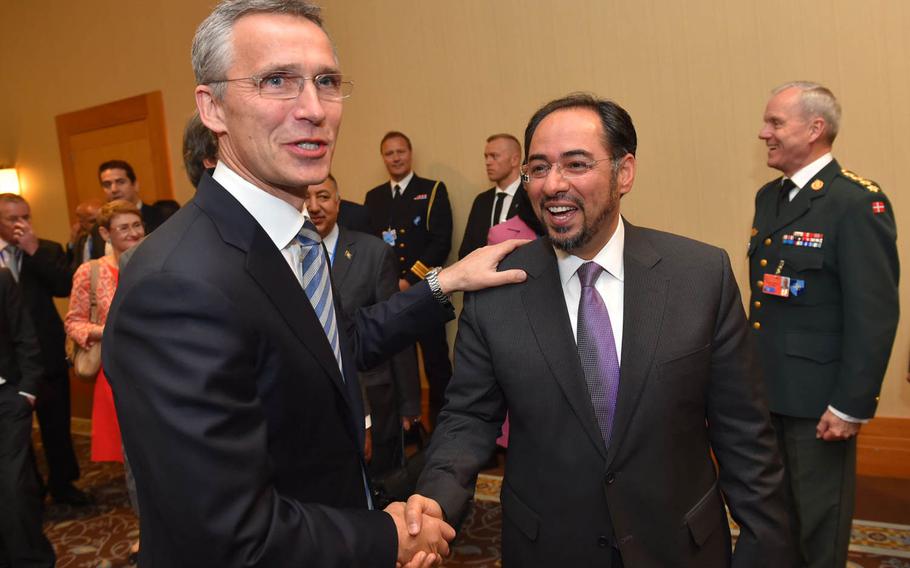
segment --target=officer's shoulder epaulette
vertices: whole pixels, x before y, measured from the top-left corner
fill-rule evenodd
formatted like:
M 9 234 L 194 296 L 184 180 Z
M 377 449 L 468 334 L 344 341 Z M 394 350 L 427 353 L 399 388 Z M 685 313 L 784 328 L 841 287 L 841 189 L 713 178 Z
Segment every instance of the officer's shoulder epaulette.
M 841 174 L 845 177 L 860 185 L 870 192 L 876 193 L 881 191 L 879 186 L 874 182 L 862 177 L 847 169 L 842 169 Z

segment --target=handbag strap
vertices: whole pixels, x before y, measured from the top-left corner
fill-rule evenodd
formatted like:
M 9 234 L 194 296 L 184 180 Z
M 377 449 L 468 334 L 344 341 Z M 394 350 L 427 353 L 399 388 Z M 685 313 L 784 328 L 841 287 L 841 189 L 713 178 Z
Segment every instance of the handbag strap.
M 90 297 L 90 314 L 89 318 L 90 322 L 97 324 L 99 323 L 97 300 L 97 293 L 96 291 L 99 278 L 100 260 L 90 260 L 90 287 L 89 291 Z

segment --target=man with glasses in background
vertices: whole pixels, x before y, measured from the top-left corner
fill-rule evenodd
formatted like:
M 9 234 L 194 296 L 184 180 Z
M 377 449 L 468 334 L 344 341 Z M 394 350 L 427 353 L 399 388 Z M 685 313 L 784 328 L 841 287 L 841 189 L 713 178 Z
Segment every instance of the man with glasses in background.
M 457 365 L 418 486 L 418 493 L 436 500 L 453 524 L 463 518 L 473 494 L 476 474 L 491 454 L 507 409 L 510 417 L 510 441 L 501 495 L 503 567 L 746 566 L 788 567 L 793 565 L 781 465 L 760 378 L 754 360 L 739 292 L 726 254 L 722 250 L 681 237 L 632 225 L 620 217 L 620 199 L 631 191 L 636 173 L 636 133 L 629 114 L 615 103 L 579 93 L 550 102 L 533 114 L 525 133 L 526 163 L 522 168 L 525 188 L 547 235 L 523 247 L 502 262 L 502 267 L 527 271 L 526 283 L 466 295 L 455 348 Z M 733 558 L 724 502 L 741 528 Z
M 372 510 L 364 462 L 364 420 L 357 372 L 406 347 L 426 325 L 440 325 L 454 315 L 447 293 L 522 279 L 521 271 L 496 272 L 496 263 L 512 246 L 484 249 L 462 263 L 428 275 L 427 281 L 347 319 L 334 298 L 324 246 L 304 207 L 307 188 L 327 178 L 342 116 L 342 99 L 351 93 L 352 83 L 343 77 L 317 7 L 298 0 L 228 0 L 219 4 L 197 30 L 192 46 L 196 103 L 202 121 L 218 138 L 218 163 L 212 174 L 204 173 L 194 198 L 142 244 L 123 274 L 106 324 L 104 339 L 104 369 L 113 388 L 125 446 L 136 479 L 141 515 L 142 541 L 139 564 L 145 568 L 196 566 L 242 567 L 301 566 L 325 567 L 419 565 L 438 563 L 455 531 L 440 519 L 423 516 L 424 532 L 410 537 L 405 527 L 402 503 L 392 504 L 385 512 Z M 442 516 L 428 504 L 426 514 Z

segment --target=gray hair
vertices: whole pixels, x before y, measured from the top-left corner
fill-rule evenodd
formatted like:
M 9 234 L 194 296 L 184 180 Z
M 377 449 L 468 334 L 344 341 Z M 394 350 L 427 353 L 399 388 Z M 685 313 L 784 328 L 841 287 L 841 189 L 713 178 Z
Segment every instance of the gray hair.
M 304 18 L 324 29 L 319 7 L 304 0 L 223 0 L 199 26 L 194 37 L 191 54 L 193 68 L 197 85 L 207 84 L 225 79 L 227 71 L 232 62 L 232 30 L 235 23 L 244 16 L 254 14 L 284 14 Z M 226 84 L 216 82 L 213 86 L 213 95 L 220 100 L 223 96 Z
M 792 81 L 779 86 L 772 90 L 773 95 L 794 87 L 800 91 L 799 105 L 805 118 L 822 117 L 827 125 L 826 131 L 829 143 L 833 143 L 838 133 L 841 114 L 841 107 L 834 95 L 829 89 L 817 83 L 806 81 Z

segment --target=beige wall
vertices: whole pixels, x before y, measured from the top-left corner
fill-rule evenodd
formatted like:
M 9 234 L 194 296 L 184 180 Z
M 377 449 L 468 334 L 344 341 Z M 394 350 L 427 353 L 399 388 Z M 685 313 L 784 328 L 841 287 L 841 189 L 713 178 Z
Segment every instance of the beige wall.
M 358 199 L 385 177 L 377 146 L 383 131 L 403 129 L 414 141 L 417 172 L 447 181 L 455 211 L 456 249 L 474 193 L 488 187 L 482 164 L 483 141 L 490 132 L 509 131 L 521 137 L 526 120 L 539 104 L 573 90 L 586 90 L 614 98 L 630 111 L 639 131 L 639 175 L 633 192 L 623 200 L 623 212 L 631 222 L 680 233 L 718 245 L 730 252 L 740 282 L 746 284 L 745 245 L 748 237 L 755 189 L 777 174 L 765 167 L 762 144 L 756 137 L 768 89 L 789 79 L 813 79 L 830 86 L 844 104 L 844 121 L 834 152 L 843 165 L 879 182 L 891 198 L 902 228 L 899 246 L 906 267 L 908 245 L 903 212 L 910 210 L 898 168 L 910 154 L 910 49 L 910 4 L 904 1 L 768 0 L 764 2 L 572 0 L 397 0 L 323 0 L 325 15 L 345 69 L 356 80 L 355 96 L 348 101 L 334 170 L 347 197 Z M 62 181 L 53 117 L 57 114 L 157 89 L 164 92 L 177 197 L 182 201 L 192 195 L 178 155 L 183 122 L 192 110 L 192 77 L 187 54 L 193 29 L 206 13 L 209 2 L 172 0 L 142 4 L 95 0 L 72 3 L 60 0 L 49 3 L 3 2 L 0 13 L 0 162 L 15 162 L 20 166 L 41 233 L 61 241 L 66 239 Z M 902 320 L 878 415 L 910 417 L 910 386 L 905 382 L 910 334 L 906 318 Z M 909 306 L 910 289 L 904 280 L 900 298 Z

